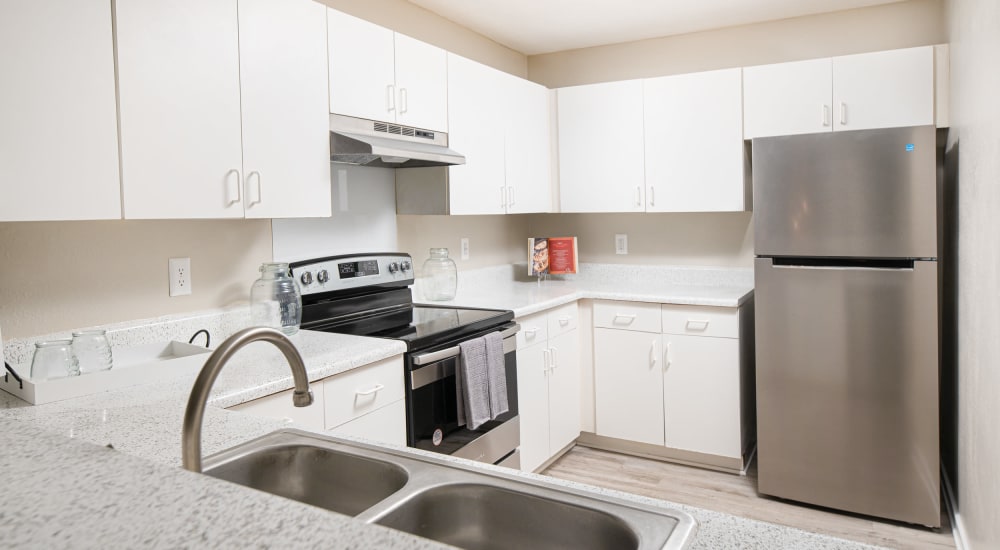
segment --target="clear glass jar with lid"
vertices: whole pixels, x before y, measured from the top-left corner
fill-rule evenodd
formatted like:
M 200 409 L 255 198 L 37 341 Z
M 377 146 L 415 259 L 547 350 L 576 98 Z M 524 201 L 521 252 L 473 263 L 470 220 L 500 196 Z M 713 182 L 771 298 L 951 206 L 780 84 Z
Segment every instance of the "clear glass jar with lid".
M 454 299 L 457 291 L 457 266 L 449 256 L 448 248 L 431 248 L 429 258 L 424 262 L 421 277 L 424 297 L 429 300 L 436 301 L 445 301 Z
M 290 336 L 298 332 L 301 323 L 302 307 L 301 293 L 297 281 L 292 277 L 287 263 L 265 263 L 260 266 L 261 277 L 253 283 L 250 294 L 251 308 L 251 317 L 253 325 L 275 328 Z

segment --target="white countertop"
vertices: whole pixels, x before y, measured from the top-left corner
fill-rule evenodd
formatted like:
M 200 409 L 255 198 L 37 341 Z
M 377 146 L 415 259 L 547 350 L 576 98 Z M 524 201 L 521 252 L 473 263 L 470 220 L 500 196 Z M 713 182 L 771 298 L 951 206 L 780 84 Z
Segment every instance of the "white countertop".
M 188 374 L 171 381 L 124 389 L 35 407 L 0 391 L 0 471 L 3 477 L 3 519 L 0 523 L 0 538 L 8 548 L 188 547 L 211 548 L 277 547 L 384 548 L 439 548 L 443 545 L 180 469 L 180 435 L 184 410 L 194 376 Z M 222 408 L 292 387 L 291 373 L 277 350 L 262 342 L 242 349 L 224 369 L 212 391 L 203 426 L 203 449 L 207 456 L 290 424 Z M 482 276 L 485 285 L 475 289 L 471 275 L 455 303 L 512 309 L 520 316 L 582 298 L 634 299 L 659 302 L 729 304 L 733 307 L 746 298 L 738 286 L 692 291 L 689 284 L 649 285 L 622 292 L 621 285 L 602 287 L 596 282 L 548 281 L 542 285 L 511 282 L 500 288 Z M 692 514 L 701 524 L 692 548 L 871 548 L 860 544 L 720 513 L 529 474 L 521 474 L 561 485 L 576 487 L 652 505 L 680 509 Z M 304 359 L 312 381 L 404 352 L 405 345 L 395 341 L 302 331 L 293 338 Z M 205 324 L 205 317 L 157 322 L 157 337 Z M 136 330 L 127 338 L 137 341 L 154 337 Z

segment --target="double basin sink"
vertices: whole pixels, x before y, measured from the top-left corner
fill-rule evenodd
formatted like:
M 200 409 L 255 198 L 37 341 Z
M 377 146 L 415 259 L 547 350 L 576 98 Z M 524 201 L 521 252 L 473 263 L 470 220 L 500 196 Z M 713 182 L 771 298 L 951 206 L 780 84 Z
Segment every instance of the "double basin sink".
M 692 517 L 682 511 L 647 506 L 503 472 L 500 468 L 484 469 L 471 467 L 458 461 L 401 452 L 290 429 L 277 431 L 205 459 L 204 474 L 436 541 L 466 549 L 521 548 L 547 548 L 682 549 L 690 543 L 697 525 Z

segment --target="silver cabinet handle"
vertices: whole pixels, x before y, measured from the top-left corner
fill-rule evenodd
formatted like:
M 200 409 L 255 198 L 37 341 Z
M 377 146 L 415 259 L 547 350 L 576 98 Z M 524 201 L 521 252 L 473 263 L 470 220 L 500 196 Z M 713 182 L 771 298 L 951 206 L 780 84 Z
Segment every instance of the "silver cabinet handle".
M 642 202 L 641 193 L 642 191 L 641 186 L 637 185 L 635 189 L 635 205 L 638 207 L 642 206 Z
M 655 187 L 651 185 L 650 187 L 649 185 L 649 205 L 651 206 L 655 206 Z
M 388 112 L 395 111 L 395 86 L 392 84 L 388 84 L 386 91 L 386 108 Z
M 247 185 L 249 188 L 249 184 L 252 178 L 256 175 L 256 183 L 257 199 L 248 203 L 248 206 L 252 206 L 255 204 L 262 204 L 262 192 L 261 175 L 259 171 L 251 171 L 247 177 Z M 249 197 L 249 189 L 247 194 Z
M 231 198 L 233 194 L 229 192 L 230 189 L 229 184 L 231 175 L 235 173 L 236 177 L 235 195 L 235 199 L 230 198 L 227 204 L 227 207 L 242 201 L 242 177 L 240 171 L 237 169 L 232 169 L 226 174 L 227 193 Z
M 830 126 L 830 110 L 829 106 L 824 104 L 822 107 L 822 126 Z
M 408 112 L 408 97 L 406 88 L 400 88 L 400 113 L 402 114 Z
M 551 370 L 558 368 L 558 354 L 557 356 L 558 348 L 549 348 L 551 356 Z
M 840 101 L 840 125 L 847 125 L 847 108 L 846 103 Z
M 501 186 L 500 189 L 500 198 L 501 196 L 500 204 L 501 208 L 505 208 L 507 205 L 507 189 L 505 186 Z
M 656 351 L 656 339 L 651 344 L 650 352 L 649 356 L 650 362 L 650 367 L 653 368 L 657 365 L 658 361 L 658 355 Z
M 508 191 L 508 206 L 513 206 L 515 203 L 515 193 L 514 189 L 516 188 L 512 187 L 507 187 Z
M 371 395 L 385 388 L 384 384 L 376 383 L 376 385 L 370 389 L 362 391 L 363 390 L 357 390 L 355 395 L 362 396 L 366 396 Z
M 564 316 L 557 319 L 560 326 L 567 326 L 571 320 L 573 318 L 569 316 Z
M 543 359 L 543 374 L 547 376 L 551 369 L 551 352 L 549 348 L 542 349 Z
M 671 366 L 672 361 L 670 349 L 670 343 L 669 341 L 665 343 L 664 360 L 664 372 Z
M 708 320 L 698 320 L 690 319 L 686 321 L 685 328 L 689 330 L 703 331 L 707 329 L 709 325 L 710 321 Z
M 531 340 L 535 338 L 539 329 L 538 327 L 527 327 L 523 329 L 526 340 Z

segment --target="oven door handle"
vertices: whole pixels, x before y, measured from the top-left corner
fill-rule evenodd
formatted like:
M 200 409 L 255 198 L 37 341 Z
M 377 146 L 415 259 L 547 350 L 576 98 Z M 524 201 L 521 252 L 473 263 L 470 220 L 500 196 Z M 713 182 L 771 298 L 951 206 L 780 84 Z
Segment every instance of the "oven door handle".
M 414 365 L 425 365 L 451 358 L 456 357 L 460 354 L 460 350 L 459 346 L 454 346 L 437 351 L 413 356 L 412 361 Z M 499 332 L 504 339 L 504 354 L 516 350 L 516 341 L 513 337 L 520 328 L 519 324 Z

